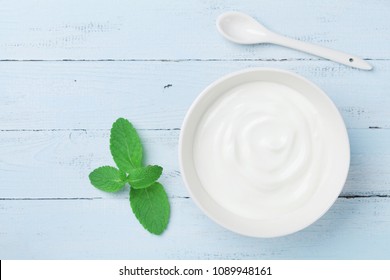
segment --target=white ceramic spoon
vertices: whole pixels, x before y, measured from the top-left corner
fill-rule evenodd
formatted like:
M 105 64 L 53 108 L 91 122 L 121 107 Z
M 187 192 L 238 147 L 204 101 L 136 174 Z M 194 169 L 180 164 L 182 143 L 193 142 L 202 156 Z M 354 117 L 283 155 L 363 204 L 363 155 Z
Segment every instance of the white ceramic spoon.
M 217 28 L 222 35 L 229 40 L 239 44 L 247 44 L 270 43 L 279 45 L 302 51 L 308 53 L 321 57 L 349 66 L 366 70 L 371 70 L 372 66 L 362 59 L 358 57 L 338 51 L 312 44 L 296 40 L 274 33 L 266 28 L 253 18 L 243 13 L 237 12 L 227 12 L 218 17 L 217 24 Z

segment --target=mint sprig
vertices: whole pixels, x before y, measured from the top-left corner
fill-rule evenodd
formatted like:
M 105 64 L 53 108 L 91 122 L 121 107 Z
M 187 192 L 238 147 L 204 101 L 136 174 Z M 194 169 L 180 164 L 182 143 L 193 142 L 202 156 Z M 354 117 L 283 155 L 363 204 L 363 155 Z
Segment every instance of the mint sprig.
M 160 178 L 163 168 L 157 165 L 142 166 L 142 162 L 143 150 L 141 142 L 136 130 L 130 122 L 123 118 L 119 118 L 112 126 L 110 138 L 110 150 L 114 161 L 119 169 L 108 166 L 99 167 L 90 173 L 89 178 L 92 185 L 100 190 L 108 192 L 116 192 L 124 188 L 127 182 L 130 186 L 130 205 L 134 214 L 145 229 L 154 234 L 159 235 L 163 233 L 169 223 L 170 211 L 170 207 L 167 195 L 162 185 L 156 181 Z

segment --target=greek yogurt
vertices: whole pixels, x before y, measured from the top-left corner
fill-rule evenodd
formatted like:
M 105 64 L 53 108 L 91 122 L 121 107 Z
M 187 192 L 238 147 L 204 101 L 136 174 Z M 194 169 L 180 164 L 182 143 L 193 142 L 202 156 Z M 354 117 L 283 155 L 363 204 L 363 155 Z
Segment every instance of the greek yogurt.
M 196 130 L 193 149 L 194 166 L 202 186 L 215 201 L 227 210 L 246 218 L 258 220 L 275 218 L 294 211 L 306 203 L 321 185 L 328 174 L 329 164 L 325 142 L 329 133 L 329 127 L 323 124 L 325 120 L 312 103 L 294 89 L 279 83 L 257 81 L 242 84 L 227 91 L 209 106 L 198 125 Z

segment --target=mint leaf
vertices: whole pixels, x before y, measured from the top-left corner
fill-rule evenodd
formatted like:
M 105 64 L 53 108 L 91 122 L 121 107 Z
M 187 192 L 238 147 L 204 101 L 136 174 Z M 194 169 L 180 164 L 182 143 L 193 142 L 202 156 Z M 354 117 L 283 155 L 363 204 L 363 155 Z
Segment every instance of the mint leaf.
M 119 118 L 113 125 L 111 130 L 110 143 L 110 147 L 111 153 L 116 164 L 121 171 L 129 173 L 131 169 L 141 167 L 142 159 L 142 147 L 139 136 L 131 123 L 127 120 L 123 118 Z
M 152 165 L 154 166 L 149 165 L 149 166 L 138 168 L 132 169 L 129 174 L 127 179 L 132 188 L 137 189 L 147 188 L 148 187 L 152 185 L 161 176 L 163 168 L 157 165 Z
M 119 170 L 113 167 L 107 166 L 102 167 L 98 168 L 91 172 L 89 176 L 92 185 L 99 189 L 103 191 L 110 192 L 116 192 L 123 188 L 126 182 L 126 174 Z
M 161 184 L 156 182 L 148 188 L 139 189 L 131 188 L 130 193 L 130 204 L 133 211 L 136 217 L 146 230 L 154 234 L 159 235 L 165 230 L 167 226 L 169 221 L 170 211 L 170 207 L 166 192 Z

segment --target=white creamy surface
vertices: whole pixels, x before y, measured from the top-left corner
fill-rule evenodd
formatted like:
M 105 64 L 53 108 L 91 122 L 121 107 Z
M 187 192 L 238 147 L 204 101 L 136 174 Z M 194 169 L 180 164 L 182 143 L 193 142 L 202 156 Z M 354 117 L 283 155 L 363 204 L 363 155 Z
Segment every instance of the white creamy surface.
M 291 213 L 307 202 L 320 185 L 327 172 L 329 163 L 326 157 L 326 148 L 324 144 L 329 133 L 327 126 L 323 125 L 324 121 L 313 105 L 303 96 L 298 92 L 281 84 L 266 82 L 254 82 L 241 85 L 226 92 L 209 107 L 198 126 L 194 143 L 194 164 L 202 185 L 212 198 L 224 208 L 244 217 L 252 219 L 271 219 L 286 214 Z

